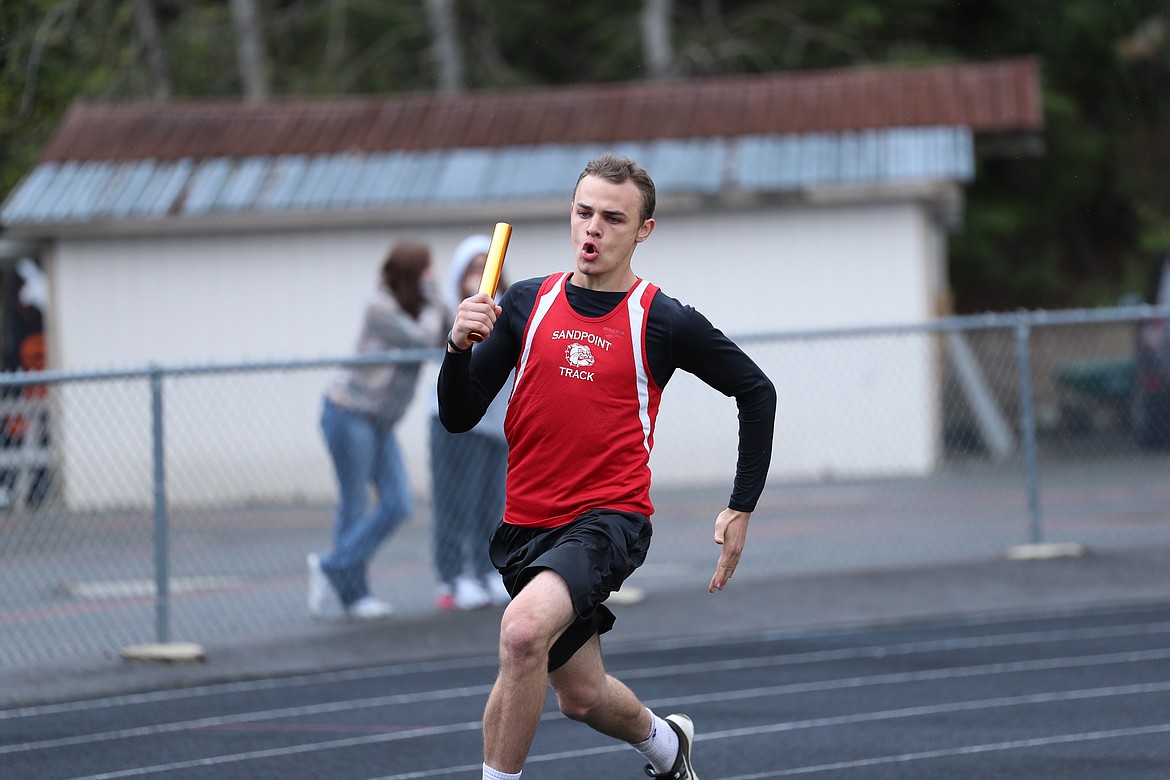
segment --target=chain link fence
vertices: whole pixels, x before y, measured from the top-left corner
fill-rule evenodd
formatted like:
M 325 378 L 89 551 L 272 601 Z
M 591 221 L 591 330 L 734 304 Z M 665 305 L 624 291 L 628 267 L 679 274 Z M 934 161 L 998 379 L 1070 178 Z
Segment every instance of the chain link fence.
M 334 475 L 318 426 L 322 392 L 341 363 L 426 361 L 417 399 L 397 431 L 415 495 L 414 518 L 382 546 L 370 571 L 375 590 L 391 595 L 401 614 L 434 610 L 428 427 L 438 352 L 403 352 L 368 358 L 5 376 L 0 457 L 0 671 L 73 659 L 114 656 L 128 645 L 182 639 L 227 643 L 305 630 L 305 555 L 328 548 L 335 501 Z M 752 335 L 737 339 L 776 383 L 780 405 L 769 485 L 753 519 L 740 578 L 944 563 L 1042 551 L 1054 543 L 1113 550 L 1170 543 L 1170 389 L 1157 367 L 1170 371 L 1170 358 L 1139 354 L 1149 340 L 1142 327 L 1170 316 L 1166 308 L 1134 308 L 953 318 L 925 325 Z M 736 460 L 735 405 L 688 375 L 678 374 L 664 394 L 654 453 L 655 548 L 635 582 L 649 588 L 709 576 L 711 523 L 726 500 Z

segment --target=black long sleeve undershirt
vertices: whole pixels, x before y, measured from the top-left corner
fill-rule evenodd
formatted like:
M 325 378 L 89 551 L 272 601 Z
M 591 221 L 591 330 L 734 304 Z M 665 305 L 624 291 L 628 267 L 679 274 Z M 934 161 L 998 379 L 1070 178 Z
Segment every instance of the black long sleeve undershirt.
M 655 383 L 663 389 L 678 368 L 688 372 L 725 395 L 736 399 L 738 409 L 739 441 L 736 473 L 728 506 L 736 510 L 753 512 L 764 487 L 770 462 L 777 397 L 773 384 L 754 361 L 700 313 L 659 291 L 654 297 L 648 312 L 646 344 L 648 369 Z M 438 381 L 439 418 L 450 432 L 465 432 L 475 426 L 516 365 L 522 346 L 524 329 L 535 304 L 542 278 L 512 284 L 500 302 L 502 312 L 490 337 L 467 354 L 446 353 Z M 595 318 L 609 314 L 624 298 L 626 293 L 593 291 L 565 284 L 569 303 L 581 316 Z

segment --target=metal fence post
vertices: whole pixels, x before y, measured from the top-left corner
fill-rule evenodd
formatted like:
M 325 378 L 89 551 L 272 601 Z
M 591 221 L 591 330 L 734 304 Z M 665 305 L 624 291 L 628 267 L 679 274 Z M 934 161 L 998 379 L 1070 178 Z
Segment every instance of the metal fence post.
M 1036 422 L 1032 389 L 1030 355 L 1030 336 L 1031 324 L 1027 317 L 1021 314 L 1016 323 L 1015 330 L 1019 380 L 1021 434 L 1023 438 L 1025 475 L 1030 525 L 1030 544 L 1038 544 L 1042 542 L 1041 509 L 1039 499 L 1036 431 Z
M 156 640 L 160 645 L 169 642 L 169 616 L 168 525 L 165 476 L 165 461 L 163 437 L 163 371 L 156 366 L 152 366 L 150 372 L 152 412 L 153 472 L 154 500 L 154 525 Z

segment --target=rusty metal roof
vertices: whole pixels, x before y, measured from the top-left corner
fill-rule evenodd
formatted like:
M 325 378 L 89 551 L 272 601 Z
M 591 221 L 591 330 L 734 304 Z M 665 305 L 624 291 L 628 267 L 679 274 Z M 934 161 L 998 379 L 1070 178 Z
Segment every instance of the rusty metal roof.
M 77 103 L 66 115 L 36 168 L 13 190 L 0 209 L 0 221 L 9 228 L 230 214 L 293 214 L 422 207 L 563 197 L 587 160 L 608 148 L 646 164 L 661 193 L 780 192 L 810 187 L 932 180 L 970 180 L 974 170 L 974 136 L 1037 132 L 1042 125 L 1038 63 L 1032 58 L 993 63 L 708 79 L 685 82 L 574 87 L 450 96 L 418 95 L 380 99 L 286 100 L 258 103 L 210 101 L 152 104 Z
M 158 160 L 405 151 L 559 144 L 593 144 L 656 139 L 688 139 L 856 131 L 899 127 L 964 126 L 977 133 L 1037 131 L 1042 124 L 1038 60 L 1025 59 L 911 68 L 876 68 L 566 87 L 443 95 L 428 94 L 354 99 L 292 99 L 250 103 L 235 101 L 198 101 L 167 103 L 77 103 L 70 109 L 42 155 L 41 161 Z

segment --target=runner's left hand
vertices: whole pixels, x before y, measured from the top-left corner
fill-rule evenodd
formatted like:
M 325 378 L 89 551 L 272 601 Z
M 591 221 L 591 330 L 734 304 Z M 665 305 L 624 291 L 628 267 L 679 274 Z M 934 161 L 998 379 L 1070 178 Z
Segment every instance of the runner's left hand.
M 717 518 L 715 523 L 714 542 L 722 546 L 716 570 L 709 587 L 709 592 L 723 589 L 731 578 L 738 564 L 745 545 L 750 513 L 728 508 L 722 511 Z

